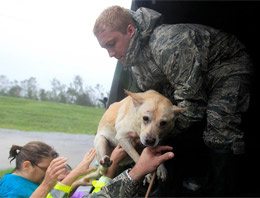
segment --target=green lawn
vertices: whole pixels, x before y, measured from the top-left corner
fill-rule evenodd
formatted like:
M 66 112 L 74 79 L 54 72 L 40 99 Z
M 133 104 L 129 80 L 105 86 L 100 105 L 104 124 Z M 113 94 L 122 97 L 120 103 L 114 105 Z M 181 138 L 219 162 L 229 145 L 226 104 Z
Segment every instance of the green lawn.
M 102 116 L 105 111 L 105 109 L 89 107 L 68 104 L 49 102 L 44 102 L 20 98 L 6 97 L 0 96 L 0 128 L 13 129 L 28 131 L 56 132 L 60 132 L 84 134 L 95 134 L 97 127 L 98 123 Z
M 13 170 L 13 168 L 8 168 L 10 169 L 1 170 L 0 168 L 0 180 L 2 178 L 4 174 L 9 173 L 11 173 Z

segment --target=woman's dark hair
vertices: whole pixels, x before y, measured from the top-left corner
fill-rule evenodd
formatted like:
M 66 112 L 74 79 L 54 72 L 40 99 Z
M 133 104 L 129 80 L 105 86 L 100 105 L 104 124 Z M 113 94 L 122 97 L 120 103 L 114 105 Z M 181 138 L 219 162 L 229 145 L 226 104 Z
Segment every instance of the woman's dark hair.
M 17 145 L 12 145 L 12 146 L 9 152 L 9 159 L 12 158 L 10 161 L 10 164 L 15 158 L 16 160 L 16 165 L 15 170 L 20 170 L 24 161 L 29 161 L 33 164 L 38 164 L 45 158 L 51 157 L 54 158 L 58 157 L 58 153 L 50 146 L 47 144 L 43 142 L 37 141 L 31 141 L 22 147 Z

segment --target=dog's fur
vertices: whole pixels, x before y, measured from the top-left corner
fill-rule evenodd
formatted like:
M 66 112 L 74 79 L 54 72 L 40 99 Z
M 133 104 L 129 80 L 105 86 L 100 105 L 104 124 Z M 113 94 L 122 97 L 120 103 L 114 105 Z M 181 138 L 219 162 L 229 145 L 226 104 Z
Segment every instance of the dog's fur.
M 175 117 L 182 111 L 187 109 L 185 108 L 180 108 L 172 104 L 170 100 L 153 90 L 140 93 L 135 93 L 125 90 L 125 91 L 129 96 L 119 102 L 113 103 L 105 113 L 102 118 L 99 124 L 96 136 L 95 135 L 94 145 L 97 153 L 97 157 L 103 165 L 105 161 L 109 166 L 109 157 L 115 146 L 119 143 L 133 160 L 135 163 L 139 158 L 139 154 L 132 144 L 131 137 L 129 136 L 129 132 L 136 132 L 140 137 L 141 143 L 145 146 L 157 146 L 160 140 L 169 133 L 174 126 Z M 157 170 L 157 176 L 164 180 L 166 179 L 166 170 L 162 164 Z M 128 161 L 124 161 L 123 164 L 130 162 Z

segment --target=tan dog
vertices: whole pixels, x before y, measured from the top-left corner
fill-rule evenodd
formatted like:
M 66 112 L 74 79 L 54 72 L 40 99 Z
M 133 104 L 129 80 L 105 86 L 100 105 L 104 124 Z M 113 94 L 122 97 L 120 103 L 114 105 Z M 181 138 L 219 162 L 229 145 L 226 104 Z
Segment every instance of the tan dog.
M 132 141 L 129 132 L 136 132 L 140 137 L 141 143 L 145 146 L 157 146 L 160 140 L 169 133 L 174 126 L 176 116 L 182 111 L 186 110 L 186 108 L 180 108 L 172 104 L 171 101 L 162 95 L 155 91 L 151 90 L 141 93 L 135 93 L 125 90 L 125 91 L 129 96 L 119 102 L 113 103 L 105 113 L 102 118 L 99 124 L 96 136 L 95 135 L 94 145 L 97 153 L 97 157 L 100 161 L 102 165 L 109 166 L 111 162 L 108 156 L 110 156 L 111 152 L 118 143 L 120 144 L 132 159 L 135 163 L 139 158 L 139 154 L 132 144 Z M 160 165 L 157 170 L 157 176 L 164 180 L 166 179 L 167 172 L 163 165 Z M 130 162 L 125 161 L 123 164 Z

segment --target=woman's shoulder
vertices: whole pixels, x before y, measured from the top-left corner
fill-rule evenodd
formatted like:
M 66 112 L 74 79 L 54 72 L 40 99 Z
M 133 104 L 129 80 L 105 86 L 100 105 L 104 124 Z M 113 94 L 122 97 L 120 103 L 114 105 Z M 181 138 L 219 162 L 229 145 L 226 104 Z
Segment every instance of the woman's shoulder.
M 0 181 L 3 181 L 1 182 L 6 181 L 4 182 L 10 181 L 14 181 L 12 182 L 23 180 L 28 180 L 18 175 L 12 174 L 13 173 L 8 173 L 4 175 Z
M 12 195 L 12 186 L 16 185 L 13 183 L 17 180 L 14 179 L 17 178 L 16 176 L 10 173 L 9 173 L 7 174 L 6 174 L 1 178 L 0 183 L 0 197 L 11 197 Z
M 17 178 L 15 177 L 14 176 L 14 175 L 10 173 L 5 174 L 0 180 L 0 184 L 1 183 L 11 180 L 9 179 Z
M 9 173 L 10 174 L 5 174 L 1 180 L 0 181 L 0 197 L 15 197 L 19 196 L 24 197 L 29 197 L 37 187 L 38 185 L 35 184 L 29 180 L 18 175 L 13 174 Z
M 5 174 L 0 181 L 0 186 L 9 186 L 7 185 L 16 186 L 25 186 L 29 185 L 31 186 L 35 186 L 37 187 L 38 185 L 25 178 L 21 176 L 10 173 L 6 174 Z

